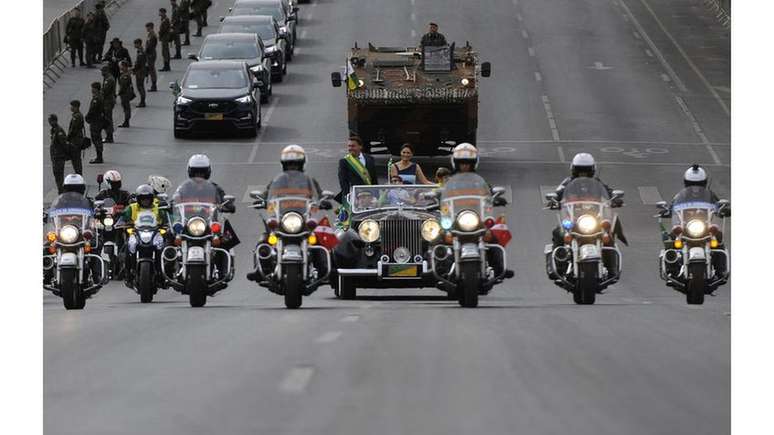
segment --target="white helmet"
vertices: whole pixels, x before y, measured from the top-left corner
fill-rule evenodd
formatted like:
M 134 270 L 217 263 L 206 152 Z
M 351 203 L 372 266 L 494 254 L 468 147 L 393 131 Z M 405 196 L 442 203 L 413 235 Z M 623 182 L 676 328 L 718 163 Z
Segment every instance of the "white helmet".
M 209 179 L 211 172 L 211 168 L 210 159 L 206 155 L 202 154 L 196 154 L 191 156 L 188 162 L 188 176 L 192 178 L 195 177 L 200 177 L 205 179 Z
M 463 163 L 472 163 L 474 171 L 477 167 L 479 161 L 477 148 L 469 143 L 464 142 L 458 145 L 452 150 L 451 163 L 452 167 L 455 171 L 459 170 L 458 164 Z
M 702 167 L 697 164 L 694 164 L 684 172 L 684 187 L 695 186 L 699 186 L 706 187 L 708 183 L 708 177 L 706 171 Z
M 83 194 L 85 193 L 85 184 L 84 180 L 82 176 L 78 174 L 69 174 L 64 178 L 63 189 L 64 192 L 77 192 Z
M 583 174 L 589 177 L 593 177 L 595 173 L 595 161 L 592 155 L 588 153 L 579 153 L 574 156 L 570 166 L 571 172 L 573 177 L 577 177 Z
M 283 148 L 281 152 L 280 160 L 282 165 L 283 170 L 286 170 L 286 165 L 289 163 L 293 163 L 300 164 L 299 170 L 303 171 L 303 167 L 306 161 L 305 152 L 304 148 L 299 145 L 295 144 L 290 144 Z
M 155 192 L 160 193 L 166 193 L 169 188 L 171 184 L 170 180 L 162 176 L 158 175 L 150 175 L 147 180 L 149 185 L 152 187 Z
M 122 178 L 120 173 L 116 170 L 107 170 L 104 175 L 104 180 L 107 182 L 111 189 L 121 189 L 121 184 Z

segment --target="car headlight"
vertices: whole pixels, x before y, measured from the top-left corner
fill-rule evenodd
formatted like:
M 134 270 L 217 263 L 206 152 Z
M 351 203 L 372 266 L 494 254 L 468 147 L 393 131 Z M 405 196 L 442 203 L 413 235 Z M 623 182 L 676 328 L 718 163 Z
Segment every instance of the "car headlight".
M 281 224 L 283 229 L 288 233 L 294 234 L 300 232 L 302 228 L 303 222 L 303 218 L 298 213 L 292 212 L 284 214 L 281 220 Z
M 205 233 L 206 229 L 206 223 L 203 218 L 199 217 L 194 217 L 189 219 L 187 223 L 187 229 L 189 233 L 193 236 L 197 237 L 201 236 Z
M 460 230 L 467 232 L 473 231 L 479 228 L 480 224 L 480 219 L 477 213 L 469 210 L 465 210 L 457 216 L 457 224 Z
M 366 242 L 371 243 L 379 239 L 380 233 L 379 225 L 375 220 L 367 219 L 360 223 L 358 230 L 359 235 L 362 240 Z
M 176 102 L 177 105 L 185 105 L 191 103 L 193 100 L 190 99 L 182 96 L 178 96 Z
M 77 241 L 79 234 L 79 230 L 75 227 L 71 225 L 65 225 L 60 229 L 59 234 L 59 238 L 63 243 L 70 244 L 74 243 Z
M 140 239 L 143 243 L 148 243 L 152 240 L 153 232 L 149 231 L 139 231 Z
M 598 225 L 596 217 L 589 215 L 583 215 L 578 218 L 577 223 L 577 227 L 580 232 L 585 234 L 589 234 L 595 231 Z
M 704 235 L 707 229 L 707 224 L 703 221 L 698 219 L 694 219 L 689 221 L 685 228 L 688 235 L 694 238 L 700 237 Z
M 434 219 L 429 219 L 424 221 L 421 227 L 421 235 L 424 240 L 430 242 L 434 240 L 439 236 L 441 229 L 440 224 Z
M 252 97 L 249 95 L 247 95 L 236 99 L 235 101 L 239 103 L 246 104 L 248 104 L 252 102 Z
M 103 225 L 107 227 L 111 227 L 114 223 L 114 221 L 112 217 L 105 217 L 103 221 Z

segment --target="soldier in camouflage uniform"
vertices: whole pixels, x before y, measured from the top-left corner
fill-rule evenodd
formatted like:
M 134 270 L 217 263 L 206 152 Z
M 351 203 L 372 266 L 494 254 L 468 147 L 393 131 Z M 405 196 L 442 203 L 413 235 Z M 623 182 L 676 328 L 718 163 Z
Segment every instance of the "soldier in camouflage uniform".
M 104 123 L 104 107 L 101 90 L 101 86 L 100 82 L 94 82 L 91 84 L 92 98 L 85 119 L 89 125 L 91 138 L 95 148 L 96 153 L 96 157 L 88 162 L 92 164 L 98 164 L 103 163 L 103 145 L 101 135 Z
M 171 71 L 170 64 L 170 44 L 172 41 L 172 33 L 171 22 L 167 16 L 167 12 L 165 8 L 160 8 L 159 11 L 160 23 L 158 37 L 161 43 L 161 48 L 163 63 L 163 67 L 158 71 Z
M 64 130 L 58 124 L 58 117 L 54 114 L 50 114 L 48 118 L 49 125 L 51 126 L 50 135 L 50 156 L 52 163 L 52 167 L 53 173 L 59 194 L 63 193 L 64 171 L 65 162 L 68 160 L 70 152 L 69 151 L 70 145 Z
M 147 35 L 145 47 L 145 53 L 147 57 L 146 64 L 147 72 L 151 79 L 152 85 L 148 92 L 157 92 L 157 76 L 155 67 L 155 63 L 157 55 L 157 51 L 156 48 L 158 43 L 158 39 L 154 30 L 154 25 L 151 21 L 146 24 Z
M 197 25 L 197 33 L 193 36 L 202 37 L 202 28 L 205 27 L 206 16 L 206 12 L 208 7 L 208 0 L 192 0 L 191 7 L 192 13 L 195 17 Z
M 137 91 L 140 96 L 140 102 L 136 107 L 141 108 L 146 107 L 145 100 L 146 98 L 145 81 L 147 74 L 147 56 L 143 47 L 142 39 L 138 38 L 134 40 L 134 46 L 136 50 L 136 57 L 133 69 Z
M 180 9 L 177 4 L 176 0 L 171 0 L 171 27 L 172 40 L 174 44 L 175 48 L 175 54 L 171 59 L 181 59 L 181 45 L 180 34 L 182 30 L 182 21 L 180 15 Z
M 85 131 L 84 119 L 82 114 L 80 111 L 80 100 L 74 100 L 70 102 L 71 118 L 70 123 L 68 128 L 67 139 L 70 144 L 70 159 L 75 173 L 82 175 L 81 147 L 83 143 Z
M 65 31 L 66 35 L 66 41 L 70 47 L 70 55 L 72 67 L 75 67 L 76 53 L 79 60 L 79 65 L 84 67 L 83 48 L 83 29 L 85 22 L 81 16 L 79 7 L 73 10 L 73 16 L 68 20 Z
M 131 117 L 131 111 L 130 102 L 135 96 L 134 90 L 132 84 L 131 73 L 129 69 L 129 64 L 122 60 L 120 64 L 121 73 L 118 80 L 118 94 L 120 98 L 122 107 L 124 114 L 124 122 L 118 127 L 125 128 L 131 127 L 129 121 Z
M 96 51 L 97 61 L 101 63 L 107 33 L 110 27 L 109 21 L 104 10 L 104 0 L 95 5 L 96 10 L 94 15 L 97 32 Z
M 109 66 L 103 66 L 102 71 L 103 81 L 101 86 L 101 90 L 104 110 L 104 128 L 106 136 L 104 143 L 114 143 L 113 134 L 114 130 L 113 119 L 113 112 L 116 102 L 116 81 Z
M 424 35 L 423 36 L 420 43 L 420 46 L 442 46 L 447 45 L 447 43 L 444 35 L 438 32 L 438 25 L 433 22 L 429 22 L 429 32 Z

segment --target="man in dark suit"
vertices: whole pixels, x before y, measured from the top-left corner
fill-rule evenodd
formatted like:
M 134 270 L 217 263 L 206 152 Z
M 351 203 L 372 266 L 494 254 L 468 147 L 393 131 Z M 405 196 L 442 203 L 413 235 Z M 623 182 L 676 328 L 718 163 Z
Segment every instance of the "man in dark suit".
M 363 147 L 362 140 L 358 137 L 354 136 L 349 138 L 347 145 L 348 153 L 344 158 L 340 159 L 338 169 L 338 175 L 341 191 L 335 198 L 337 202 L 341 203 L 350 191 L 351 186 L 356 185 L 374 185 L 378 184 L 378 178 L 376 174 L 374 158 L 362 152 Z

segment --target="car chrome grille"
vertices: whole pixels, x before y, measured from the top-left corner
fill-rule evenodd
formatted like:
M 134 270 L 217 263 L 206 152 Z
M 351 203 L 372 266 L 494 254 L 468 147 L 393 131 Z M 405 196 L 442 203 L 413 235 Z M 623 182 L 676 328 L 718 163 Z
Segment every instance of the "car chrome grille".
M 197 112 L 202 113 L 226 113 L 230 112 L 236 108 L 236 103 L 233 101 L 197 101 L 192 104 L 192 109 Z
M 411 263 L 416 255 L 422 255 L 421 248 L 422 243 L 420 230 L 422 222 L 417 220 L 398 219 L 380 220 L 380 230 L 383 250 L 383 254 L 388 255 L 392 261 L 394 261 L 393 254 L 398 247 L 407 247 L 412 255 Z

